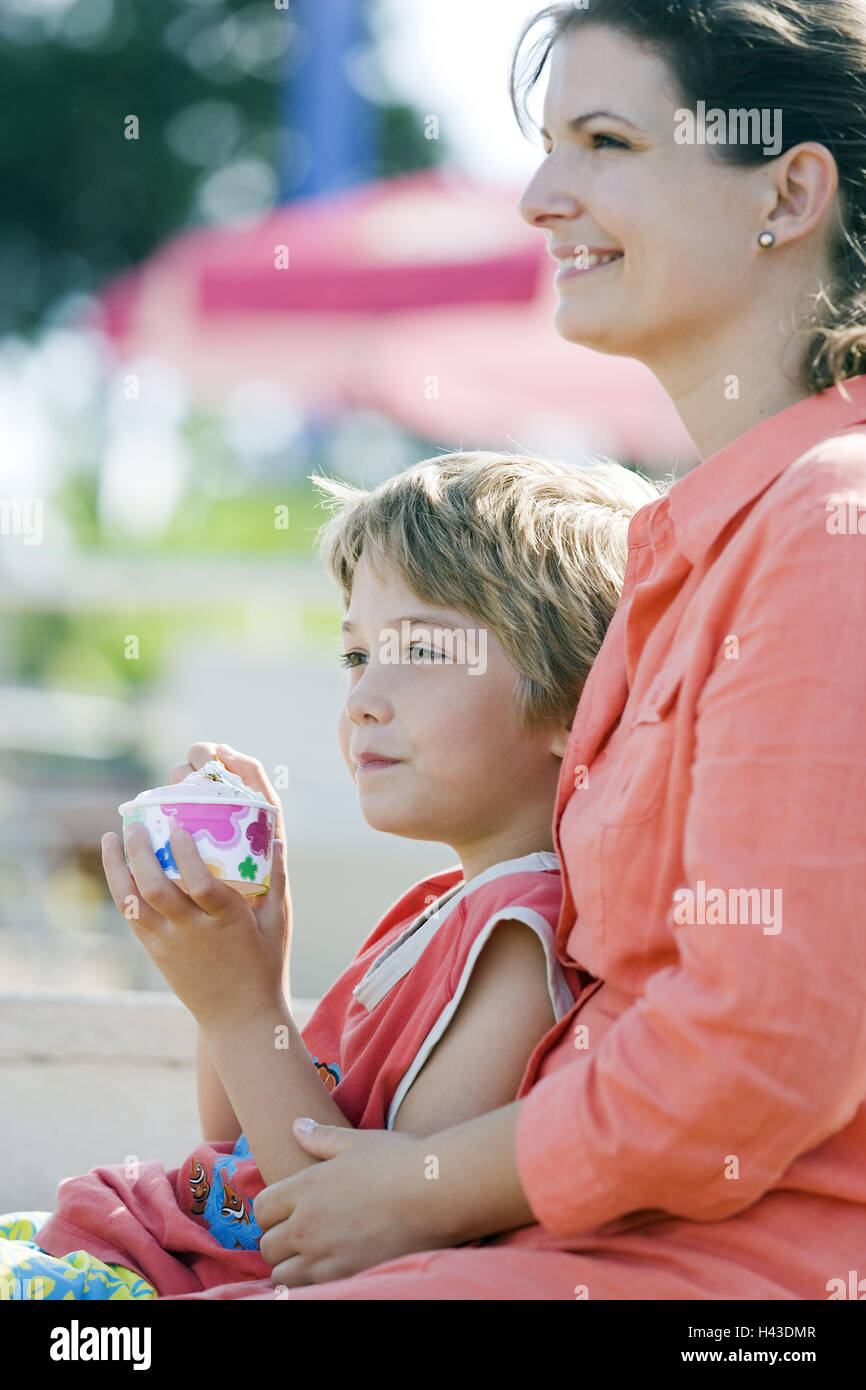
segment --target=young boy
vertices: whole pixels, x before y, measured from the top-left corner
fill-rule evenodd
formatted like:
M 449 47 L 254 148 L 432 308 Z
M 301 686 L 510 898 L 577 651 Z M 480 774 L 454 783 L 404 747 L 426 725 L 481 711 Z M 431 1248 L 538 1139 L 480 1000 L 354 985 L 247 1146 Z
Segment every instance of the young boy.
M 252 1202 L 263 1188 L 315 1161 L 294 1140 L 291 1125 L 299 1114 L 330 1124 L 431 1133 L 511 1101 L 538 1039 L 567 1011 L 584 980 L 559 964 L 554 943 L 562 890 L 551 831 L 560 763 L 580 693 L 620 596 L 630 518 L 659 491 L 640 476 L 611 464 L 579 469 L 552 461 L 487 453 L 456 454 L 430 459 L 365 492 L 322 477 L 312 479 L 338 506 L 318 537 L 319 552 L 340 586 L 346 610 L 343 644 L 349 683 L 336 732 L 367 823 L 388 833 L 448 844 L 460 863 L 414 885 L 393 904 L 299 1034 L 289 1012 L 288 952 L 291 915 L 280 817 L 270 892 L 253 907 L 211 876 L 191 844 L 171 842 L 189 897 L 167 879 L 136 826 L 127 842 L 131 876 L 116 836 L 106 837 L 105 872 L 119 908 L 135 893 L 142 906 L 133 928 L 170 984 L 199 1021 L 199 1103 L 205 1140 L 176 1171 L 154 1162 L 102 1167 L 60 1183 L 55 1214 L 17 1213 L 5 1218 L 10 1250 L 0 1253 L 8 1278 L 44 1279 L 41 1297 L 183 1297 L 227 1283 L 268 1278 Z M 279 805 L 260 765 L 222 745 L 200 744 L 171 781 L 214 756 Z

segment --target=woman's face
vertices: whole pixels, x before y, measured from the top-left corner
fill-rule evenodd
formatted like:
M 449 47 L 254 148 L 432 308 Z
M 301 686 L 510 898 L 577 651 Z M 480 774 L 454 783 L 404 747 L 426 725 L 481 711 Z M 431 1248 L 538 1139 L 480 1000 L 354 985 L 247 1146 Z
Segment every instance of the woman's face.
M 618 260 L 557 281 L 559 300 L 555 321 L 560 336 L 604 353 L 638 358 L 656 371 L 686 364 L 698 343 L 705 361 L 709 338 L 717 337 L 720 359 L 733 329 L 740 328 L 763 288 L 764 253 L 756 243 L 776 199 L 763 164 L 747 169 L 723 164 L 711 146 L 675 143 L 675 112 L 684 106 L 667 63 L 621 32 L 586 23 L 553 44 L 543 118 L 545 158 L 522 197 L 519 209 L 529 224 L 544 229 L 550 250 L 581 247 L 622 253 Z M 615 115 L 596 115 L 575 131 L 570 122 L 600 110 Z

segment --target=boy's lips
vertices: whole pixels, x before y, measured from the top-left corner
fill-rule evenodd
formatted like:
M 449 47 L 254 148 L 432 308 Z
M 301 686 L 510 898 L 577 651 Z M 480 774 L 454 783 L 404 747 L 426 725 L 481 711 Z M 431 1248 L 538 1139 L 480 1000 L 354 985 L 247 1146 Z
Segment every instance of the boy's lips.
M 396 765 L 400 760 L 390 758 L 375 752 L 368 751 L 354 756 L 358 771 L 370 768 L 391 766 Z

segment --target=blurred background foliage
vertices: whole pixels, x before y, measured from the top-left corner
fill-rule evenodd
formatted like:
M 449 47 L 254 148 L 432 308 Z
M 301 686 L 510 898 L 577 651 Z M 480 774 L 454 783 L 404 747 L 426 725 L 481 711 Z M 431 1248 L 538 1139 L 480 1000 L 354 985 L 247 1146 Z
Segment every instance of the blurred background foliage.
M 533 0 L 450 0 L 446 25 L 440 0 L 88 0 L 0 0 L 0 505 L 17 498 L 44 503 L 44 536 L 31 546 L 20 532 L 0 533 L 0 988 L 166 988 L 107 893 L 100 857 L 100 835 L 119 826 L 118 803 L 160 784 L 198 740 L 222 741 L 260 758 L 269 774 L 292 770 L 284 802 L 297 933 L 293 933 L 292 986 L 301 997 L 322 995 L 406 885 L 455 862 L 448 847 L 375 832 L 365 823 L 333 733 L 347 678 L 339 667 L 341 600 L 314 554 L 314 536 L 327 514 L 307 475 L 320 472 L 368 487 L 418 461 L 453 449 L 498 446 L 579 458 L 585 439 L 570 366 L 560 374 L 560 411 L 534 394 L 549 378 L 543 346 L 515 361 L 499 315 L 533 308 L 535 261 L 515 254 L 512 154 L 506 152 L 508 192 L 477 205 L 423 193 L 381 239 L 398 283 L 415 257 L 435 332 L 407 313 L 404 339 L 433 361 L 410 356 L 404 390 L 424 406 L 400 415 L 377 364 L 402 359 L 367 352 L 368 319 L 342 355 L 320 333 L 322 371 L 339 379 L 338 408 L 320 410 L 288 370 L 277 383 L 250 350 L 262 329 L 253 303 L 246 338 L 222 318 L 229 368 L 218 392 L 198 390 L 188 358 L 178 366 L 164 340 L 182 319 L 188 262 L 152 317 L 147 345 L 124 357 L 88 311 L 115 276 L 150 263 L 184 230 L 257 221 L 287 203 L 454 161 L 448 131 L 485 185 L 500 137 L 513 122 L 505 91 L 506 52 Z M 445 381 L 471 410 L 447 417 L 448 392 L 425 397 L 423 384 L 462 339 L 447 318 L 455 263 L 463 270 L 464 314 L 486 319 L 493 358 L 473 340 Z M 294 325 L 273 315 L 267 349 L 282 367 Z M 430 296 L 426 271 L 438 255 L 449 283 Z M 351 373 L 362 355 L 373 388 L 360 393 Z M 479 264 L 487 267 L 488 305 L 476 297 Z M 375 322 L 389 322 L 390 282 Z M 494 406 L 477 424 L 484 387 Z M 344 254 L 335 237 L 327 276 Z M 277 508 L 288 508 L 289 527 L 274 525 Z M 489 114 L 488 126 L 473 123 L 473 107 Z M 138 139 L 126 139 L 130 117 L 138 121 Z M 309 338 L 294 338 L 307 365 Z
M 293 17 L 268 0 L 4 0 L 0 8 L 0 81 L 5 117 L 0 123 L 0 163 L 4 177 L 0 232 L 0 332 L 30 333 L 54 303 L 72 291 L 94 291 L 114 274 L 145 259 L 168 235 L 206 221 L 236 194 L 266 201 L 274 189 L 290 187 L 298 143 L 282 115 L 282 102 L 291 107 L 292 71 L 305 55 Z M 375 78 L 359 96 L 377 130 L 365 175 L 371 179 L 430 166 L 442 157 L 442 143 L 424 139 L 422 118 L 406 103 L 366 95 Z M 125 139 L 125 120 L 138 116 L 139 139 Z M 363 23 L 368 0 L 356 0 Z

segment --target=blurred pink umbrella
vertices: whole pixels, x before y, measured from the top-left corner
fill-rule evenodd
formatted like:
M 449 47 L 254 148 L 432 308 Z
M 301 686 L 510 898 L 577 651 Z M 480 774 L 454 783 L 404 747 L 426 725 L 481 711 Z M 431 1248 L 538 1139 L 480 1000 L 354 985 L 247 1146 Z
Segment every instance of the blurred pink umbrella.
M 403 175 L 338 194 L 284 204 L 252 223 L 194 228 L 169 241 L 142 265 L 111 283 L 101 295 L 103 323 L 122 361 L 143 355 L 162 357 L 180 368 L 197 396 L 216 402 L 246 379 L 267 379 L 285 387 L 306 413 L 329 415 L 348 409 L 375 409 L 446 448 L 495 447 L 550 425 L 573 429 L 587 448 L 663 466 L 694 463 L 697 453 L 669 398 L 647 368 L 632 359 L 606 357 L 560 339 L 552 323 L 556 306 L 555 269 L 540 233 L 523 222 L 517 207 L 520 191 L 483 188 L 443 169 Z

